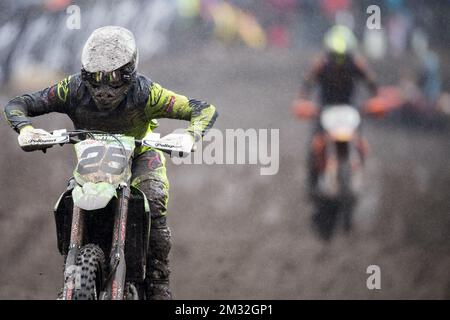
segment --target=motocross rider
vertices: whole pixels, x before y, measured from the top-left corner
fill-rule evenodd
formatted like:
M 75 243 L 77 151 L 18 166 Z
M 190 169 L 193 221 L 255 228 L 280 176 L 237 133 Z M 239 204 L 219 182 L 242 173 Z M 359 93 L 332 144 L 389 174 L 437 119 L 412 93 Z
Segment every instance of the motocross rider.
M 106 26 L 96 30 L 91 34 L 83 48 L 81 62 L 81 72 L 70 76 L 56 84 L 40 91 L 16 97 L 7 103 L 4 112 L 10 126 L 19 133 L 19 144 L 34 132 L 48 133 L 41 129 L 34 129 L 29 118 L 52 112 L 64 113 L 70 117 L 76 129 L 95 130 L 128 135 L 140 140 L 158 126 L 156 118 L 168 118 L 191 121 L 185 133 L 193 142 L 199 140 L 214 123 L 218 115 L 214 106 L 205 102 L 187 98 L 164 88 L 159 84 L 142 75 L 137 73 L 138 59 L 138 52 L 133 34 L 127 29 L 116 26 Z M 169 194 L 169 183 L 166 175 L 165 158 L 161 151 L 142 146 L 136 150 L 132 166 L 132 184 L 144 192 L 149 201 L 151 212 L 150 253 L 147 265 L 147 296 L 151 299 L 172 299 L 168 277 L 170 273 L 168 256 L 171 248 L 171 233 L 166 222 L 167 205 Z
M 299 99 L 309 99 L 314 85 L 317 85 L 319 89 L 319 104 L 321 109 L 328 105 L 350 104 L 354 93 L 357 80 L 363 80 L 372 94 L 375 95 L 378 90 L 374 75 L 369 69 L 363 57 L 356 54 L 357 45 L 357 41 L 356 37 L 348 27 L 341 25 L 335 25 L 324 35 L 324 53 L 313 63 L 312 67 L 306 74 L 299 92 Z M 314 191 L 323 161 L 324 145 L 325 147 L 323 131 L 318 120 L 313 129 L 311 148 L 308 161 L 309 173 L 309 187 Z M 363 143 L 361 140 L 361 152 L 363 152 Z

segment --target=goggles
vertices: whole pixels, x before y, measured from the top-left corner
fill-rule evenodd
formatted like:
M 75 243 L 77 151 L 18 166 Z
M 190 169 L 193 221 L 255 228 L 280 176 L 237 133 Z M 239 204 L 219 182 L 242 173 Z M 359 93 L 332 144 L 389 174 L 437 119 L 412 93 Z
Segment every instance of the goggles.
M 110 72 L 104 72 L 100 71 L 96 72 L 89 72 L 83 69 L 81 71 L 81 77 L 83 81 L 88 81 L 92 85 L 96 86 L 104 84 L 114 87 L 119 87 L 125 84 L 129 84 L 131 82 L 134 72 L 130 72 L 129 68 L 124 67 Z

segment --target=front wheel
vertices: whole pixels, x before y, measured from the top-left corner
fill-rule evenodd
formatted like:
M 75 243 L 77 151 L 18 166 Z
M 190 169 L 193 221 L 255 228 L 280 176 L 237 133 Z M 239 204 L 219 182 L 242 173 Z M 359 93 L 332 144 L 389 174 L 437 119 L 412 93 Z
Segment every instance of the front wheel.
M 98 299 L 103 286 L 105 273 L 105 257 L 103 251 L 98 245 L 88 244 L 80 249 L 79 253 L 76 260 L 77 274 L 76 286 L 73 297 L 74 300 L 96 300 Z
M 316 201 L 315 206 L 314 212 L 312 218 L 312 222 L 313 228 L 316 232 L 320 239 L 326 242 L 329 242 L 334 234 L 338 216 L 338 202 L 331 200 L 324 199 Z
M 352 194 L 352 172 L 351 163 L 349 159 L 342 159 L 338 164 L 338 169 L 337 176 L 339 191 L 339 196 L 342 198 L 350 197 Z
M 339 210 L 343 220 L 343 226 L 344 232 L 348 234 L 352 230 L 353 224 L 353 208 L 356 200 L 355 195 L 353 191 L 352 180 L 352 170 L 350 160 L 349 162 L 347 158 L 346 161 L 342 161 L 339 165 L 338 170 L 338 179 L 340 191 L 339 202 Z

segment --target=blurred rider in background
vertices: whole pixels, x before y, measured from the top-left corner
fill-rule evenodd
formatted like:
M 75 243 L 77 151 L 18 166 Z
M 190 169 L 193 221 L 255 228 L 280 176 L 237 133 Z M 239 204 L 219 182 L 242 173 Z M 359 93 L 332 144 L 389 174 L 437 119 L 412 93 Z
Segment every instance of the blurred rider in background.
M 328 105 L 352 104 L 352 99 L 354 95 L 356 84 L 359 79 L 365 82 L 372 95 L 376 95 L 378 88 L 375 79 L 374 74 L 370 71 L 364 58 L 356 52 L 358 45 L 356 37 L 352 31 L 347 27 L 342 25 L 335 25 L 325 34 L 324 41 L 324 51 L 313 64 L 311 69 L 305 75 L 299 94 L 299 98 L 306 100 L 311 99 L 312 90 L 315 85 L 319 88 L 319 112 Z M 320 168 L 320 161 L 319 157 L 323 154 L 325 145 L 323 131 L 318 120 L 314 126 L 311 146 L 309 154 L 308 164 L 309 170 L 309 186 L 312 192 L 316 185 Z M 364 149 L 362 145 L 360 149 Z

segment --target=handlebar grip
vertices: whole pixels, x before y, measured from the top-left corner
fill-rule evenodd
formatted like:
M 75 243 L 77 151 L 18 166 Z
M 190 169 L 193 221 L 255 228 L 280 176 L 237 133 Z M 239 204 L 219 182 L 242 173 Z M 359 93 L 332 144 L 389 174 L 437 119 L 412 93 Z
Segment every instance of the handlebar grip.
M 24 145 L 20 146 L 23 151 L 27 152 L 31 152 L 41 150 L 45 152 L 44 150 L 45 150 L 52 147 L 54 145 L 52 144 L 41 144 L 39 145 Z

